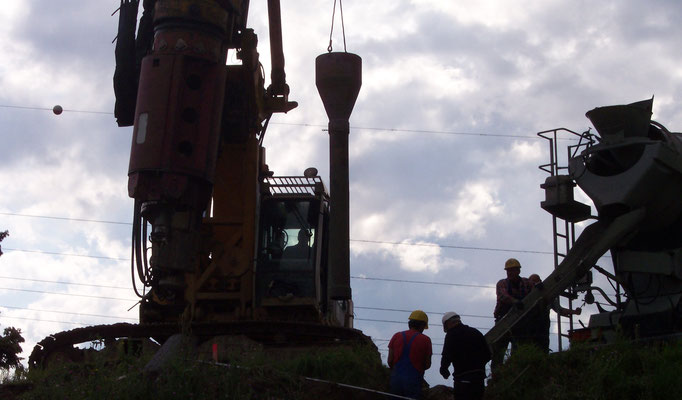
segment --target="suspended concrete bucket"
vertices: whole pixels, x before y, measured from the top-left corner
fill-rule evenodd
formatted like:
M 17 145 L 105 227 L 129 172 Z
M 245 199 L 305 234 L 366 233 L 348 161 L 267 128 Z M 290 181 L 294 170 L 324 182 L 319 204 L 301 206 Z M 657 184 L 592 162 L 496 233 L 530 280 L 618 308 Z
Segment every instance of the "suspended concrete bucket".
M 349 255 L 349 174 L 348 151 L 349 119 L 361 87 L 362 75 L 362 59 L 354 54 L 343 52 L 334 52 L 320 55 L 316 59 L 316 85 L 329 119 L 330 151 L 330 182 L 331 202 L 330 206 L 329 273 L 328 287 L 330 298 L 337 300 L 346 300 L 351 299 Z

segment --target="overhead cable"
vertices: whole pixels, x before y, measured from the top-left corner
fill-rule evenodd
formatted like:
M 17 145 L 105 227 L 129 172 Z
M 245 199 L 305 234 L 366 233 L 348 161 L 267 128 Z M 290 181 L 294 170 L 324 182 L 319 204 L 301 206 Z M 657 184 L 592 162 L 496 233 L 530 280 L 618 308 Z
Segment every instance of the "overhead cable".
M 359 243 L 384 244 L 400 246 L 436 247 L 441 248 L 467 250 L 484 251 L 507 252 L 533 254 L 538 254 L 553 255 L 553 252 L 548 251 L 513 249 L 468 246 L 452 245 L 433 243 L 413 243 L 405 241 L 388 241 L 361 239 L 351 239 L 348 241 Z M 34 218 L 50 219 L 71 221 L 86 222 L 109 224 L 125 225 L 132 226 L 133 223 L 112 221 L 75 218 L 46 216 L 23 214 L 16 213 L 0 212 L 0 215 Z M 23 250 L 14 250 L 18 252 Z
M 133 299 L 123 298 L 119 298 L 103 296 L 81 294 L 67 293 L 44 291 L 25 289 L 0 287 L 0 290 L 4 290 L 24 292 L 46 294 L 67 296 L 99 299 L 112 300 L 130 302 L 136 302 L 139 300 Z
M 107 315 L 96 314 L 78 313 L 64 311 L 50 310 L 44 310 L 28 308 L 19 307 L 3 305 L 0 305 L 0 308 L 4 308 L 16 310 L 20 310 L 37 312 L 48 313 L 64 314 L 71 315 L 93 317 L 106 318 L 110 319 L 123 320 L 138 321 L 138 318 L 132 318 L 122 317 Z
M 125 287 L 105 285 L 101 285 L 81 283 L 73 282 L 59 281 L 55 281 L 39 279 L 24 278 L 18 277 L 0 276 L 0 279 L 4 279 L 24 281 L 37 282 L 44 283 L 59 284 L 70 285 L 91 287 L 104 288 L 124 290 L 130 290 L 130 287 Z
M 373 127 L 369 127 L 351 126 L 350 129 L 357 131 L 374 131 L 398 133 L 412 133 L 435 134 L 439 134 L 461 136 L 490 137 L 500 138 L 523 139 L 542 139 L 536 135 L 520 135 L 500 134 L 465 132 L 438 130 L 408 129 Z M 300 123 L 270 122 L 273 125 L 283 125 L 321 128 L 326 129 L 327 125 L 320 124 Z M 0 105 L 0 108 L 8 108 L 34 110 L 47 111 L 53 111 L 53 108 L 6 105 Z M 113 112 L 67 109 L 63 109 L 64 112 L 113 115 Z M 561 140 L 576 140 L 568 138 L 558 138 Z

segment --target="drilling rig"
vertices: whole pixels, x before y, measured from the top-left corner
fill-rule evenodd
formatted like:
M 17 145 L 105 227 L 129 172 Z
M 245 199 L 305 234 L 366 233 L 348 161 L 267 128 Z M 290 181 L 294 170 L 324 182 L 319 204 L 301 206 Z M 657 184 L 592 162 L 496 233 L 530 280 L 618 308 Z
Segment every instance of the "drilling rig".
M 331 197 L 315 168 L 307 168 L 303 176 L 275 176 L 266 163 L 263 139 L 272 114 L 292 111 L 298 104 L 290 100 L 286 81 L 279 0 L 267 0 L 272 68 L 270 85 L 266 87 L 257 49 L 257 35 L 247 27 L 249 0 L 144 0 L 138 27 L 139 0 L 121 0 L 114 81 L 116 99 L 115 114 L 119 127 L 133 126 L 127 191 L 134 202 L 131 268 L 134 290 L 139 297 L 139 324 L 116 324 L 81 328 L 53 335 L 38 343 L 29 360 L 31 365 L 41 365 L 54 353 L 93 338 L 148 337 L 160 343 L 182 330 L 203 338 L 221 335 L 244 335 L 265 345 L 330 344 L 370 341 L 354 327 L 349 268 L 348 155 L 349 118 L 361 86 L 361 58 L 354 54 L 329 52 L 316 58 L 316 84 L 329 118 Z M 237 55 L 238 65 L 225 65 L 229 51 Z
M 682 134 L 671 132 L 658 122 L 651 120 L 654 98 L 625 105 L 598 107 L 586 113 L 598 133 L 588 131 L 581 134 L 562 128 L 538 133 L 549 141 L 552 161 L 540 167 L 550 174 L 543 185 L 546 197 L 540 206 L 553 215 L 555 236 L 561 237 L 567 244 L 560 250 L 555 239 L 555 269 L 543 282 L 526 296 L 518 309 L 513 309 L 486 334 L 488 342 L 494 344 L 511 332 L 515 325 L 523 322 L 523 317 L 539 307 L 547 307 L 557 295 L 573 299 L 583 293 L 587 304 L 595 303 L 594 291 L 606 300 L 605 307 L 597 303 L 599 312 L 590 316 L 588 327 L 573 330 L 568 334 L 570 338 L 608 343 L 614 341 L 618 333 L 637 339 L 666 338 L 682 332 Z M 567 148 L 568 166 L 560 166 L 557 160 L 557 140 L 562 138 L 578 140 Z M 611 284 L 616 293 L 610 294 L 593 284 L 592 270 L 599 271 Z M 591 199 L 598 214 L 592 217 L 590 206 L 575 200 L 574 192 L 576 185 Z M 613 264 L 613 274 L 597 265 L 598 260 L 608 252 Z M 590 219 L 597 220 L 586 227 L 577 238 L 573 240 L 574 224 Z M 557 226 L 567 227 L 557 233 Z

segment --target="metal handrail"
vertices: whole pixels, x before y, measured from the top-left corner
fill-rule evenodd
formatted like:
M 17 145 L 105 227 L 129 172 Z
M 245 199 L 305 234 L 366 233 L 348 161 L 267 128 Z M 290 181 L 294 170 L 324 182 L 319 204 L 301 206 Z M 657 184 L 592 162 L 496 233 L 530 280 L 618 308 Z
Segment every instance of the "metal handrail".
M 322 179 L 318 176 L 313 177 L 297 176 L 274 176 L 265 178 L 270 194 L 307 194 L 314 195 L 318 194 L 320 190 L 325 191 Z

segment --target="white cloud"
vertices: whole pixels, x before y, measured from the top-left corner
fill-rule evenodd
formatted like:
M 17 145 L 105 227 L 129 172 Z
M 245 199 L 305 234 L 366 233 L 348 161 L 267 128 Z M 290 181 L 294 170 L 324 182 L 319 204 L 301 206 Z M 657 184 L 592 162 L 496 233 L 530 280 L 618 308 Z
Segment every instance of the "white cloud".
M 53 165 L 45 165 L 43 160 L 28 159 L 16 170 L 0 170 L 0 179 L 5 182 L 21 182 L 21 184 L 7 185 L 3 188 L 5 199 L 4 207 L 11 211 L 28 214 L 80 218 L 108 215 L 113 204 L 118 209 L 130 201 L 125 190 L 125 177 L 114 179 L 108 176 L 90 171 L 77 159 L 81 152 L 78 146 L 73 146 L 67 153 L 57 152 L 53 154 L 55 161 Z
M 460 236 L 469 236 L 480 237 L 486 233 L 486 223 L 494 217 L 503 213 L 504 209 L 503 205 L 498 196 L 497 190 L 498 182 L 487 180 L 489 181 L 477 181 L 465 183 L 457 195 L 457 199 L 452 205 L 444 217 L 431 225 L 433 234 L 439 237 L 445 237 L 452 233 L 455 233 Z
M 463 182 L 460 189 L 450 188 L 454 195 L 449 194 L 440 198 L 427 197 L 426 199 L 418 198 L 411 200 L 406 197 L 402 199 L 396 199 L 381 210 L 366 214 L 355 219 L 352 225 L 353 235 L 357 237 L 368 238 L 380 237 L 389 240 L 401 240 L 405 238 L 419 238 L 430 237 L 443 238 L 455 235 L 468 238 L 479 237 L 486 233 L 486 225 L 493 218 L 503 213 L 504 207 L 499 197 L 498 192 L 499 183 L 492 180 L 485 179 L 475 181 Z
M 0 10 L 0 32 L 7 33 L 11 31 L 18 20 L 25 18 L 29 15 L 30 7 L 29 2 L 18 1 L 16 2 L 7 2 Z M 6 45 L 8 41 L 2 41 Z
M 388 64 L 369 69 L 365 75 L 362 89 L 365 96 L 381 96 L 389 88 L 407 86 L 411 91 L 403 93 L 406 97 L 419 98 L 426 95 L 433 96 L 437 99 L 452 98 L 460 98 L 475 91 L 480 90 L 480 83 L 474 75 L 474 66 L 464 60 L 456 65 L 445 64 L 438 56 L 420 53 L 402 55 Z
M 441 239 L 455 237 L 466 240 L 473 240 L 486 234 L 486 225 L 496 216 L 502 213 L 504 208 L 496 193 L 496 183 L 492 181 L 473 181 L 464 184 L 462 189 L 458 191 L 454 198 L 432 199 L 428 207 L 416 207 L 412 204 L 398 201 L 380 212 L 375 212 L 365 217 L 356 219 L 352 226 L 352 238 L 363 240 L 378 240 L 386 243 L 372 243 L 354 242 L 352 248 L 355 255 L 376 254 L 385 259 L 396 259 L 403 270 L 417 272 L 437 272 L 449 269 L 461 270 L 466 267 L 466 263 L 443 253 L 443 249 L 436 243 L 418 238 L 434 237 Z M 390 244 L 391 241 L 399 241 L 402 245 Z
M 437 244 L 422 242 L 410 243 L 409 241 L 405 241 L 403 246 L 396 246 L 395 249 L 402 269 L 414 272 L 431 272 L 435 273 L 445 269 L 463 269 L 462 263 L 446 257 L 442 254 L 442 250 Z
M 547 156 L 547 150 L 545 147 L 546 143 L 539 140 L 533 141 L 515 141 L 512 142 L 511 148 L 507 151 L 502 151 L 498 160 L 503 160 L 506 162 L 524 164 L 530 164 L 536 166 L 544 163 Z

